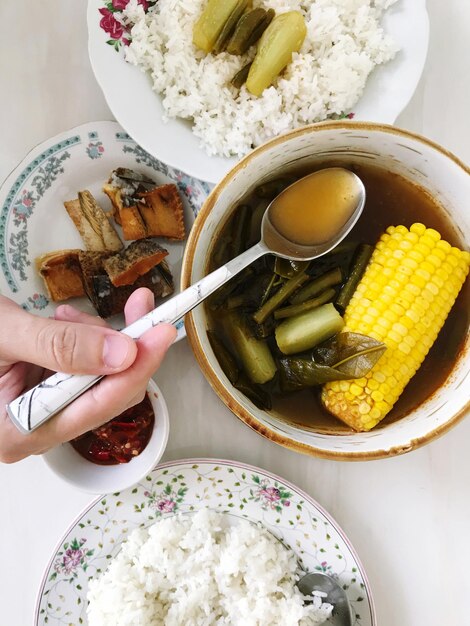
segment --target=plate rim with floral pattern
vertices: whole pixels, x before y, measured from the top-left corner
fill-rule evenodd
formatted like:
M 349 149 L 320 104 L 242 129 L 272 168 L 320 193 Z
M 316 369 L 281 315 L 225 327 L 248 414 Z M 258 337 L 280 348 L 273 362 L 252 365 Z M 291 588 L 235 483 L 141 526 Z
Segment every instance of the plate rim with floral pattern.
M 60 133 L 42 142 L 32 149 L 9 174 L 0 186 L 0 293 L 14 300 L 26 310 L 45 315 L 51 315 L 55 304 L 50 302 L 41 279 L 34 270 L 34 256 L 54 249 L 35 250 L 39 236 L 34 231 L 40 227 L 42 218 L 49 220 L 58 219 L 57 233 L 63 228 L 67 229 L 64 235 L 64 244 L 60 248 L 86 248 L 62 206 L 58 208 L 57 195 L 73 180 L 80 176 L 76 171 L 92 172 L 87 167 L 99 168 L 100 172 L 120 165 L 133 166 L 149 174 L 153 173 L 160 184 L 171 180 L 178 185 L 185 205 L 185 217 L 188 233 L 200 207 L 210 191 L 209 184 L 193 178 L 163 163 L 146 152 L 114 121 L 99 121 L 86 123 Z M 186 241 L 168 243 L 162 240 L 163 245 L 168 247 L 171 256 L 182 257 Z M 179 290 L 179 269 L 174 274 L 175 291 Z M 91 312 L 95 311 L 84 297 L 80 302 Z M 82 189 L 90 184 L 84 175 Z M 41 237 L 48 237 L 47 226 Z M 184 329 L 180 323 L 180 334 L 184 334 Z M 75 304 L 79 300 L 71 300 L 67 302 Z
M 196 458 L 164 462 L 156 466 L 146 478 L 125 491 L 98 497 L 85 507 L 61 536 L 44 571 L 37 595 L 34 617 L 34 626 L 57 626 L 65 623 L 86 624 L 86 585 L 89 577 L 100 571 L 119 550 L 122 542 L 133 529 L 142 525 L 147 526 L 160 519 L 205 507 L 260 522 L 286 545 L 291 546 L 305 569 L 325 572 L 336 577 L 345 588 L 353 608 L 354 626 L 377 626 L 375 609 L 370 584 L 361 561 L 346 534 L 328 512 L 307 493 L 290 482 L 273 473 L 252 465 L 227 459 Z

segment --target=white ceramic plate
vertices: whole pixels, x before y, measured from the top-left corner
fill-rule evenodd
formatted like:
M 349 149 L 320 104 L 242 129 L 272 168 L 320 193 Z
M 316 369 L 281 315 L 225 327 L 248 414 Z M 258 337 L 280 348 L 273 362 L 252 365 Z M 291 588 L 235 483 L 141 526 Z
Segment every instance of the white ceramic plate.
M 83 241 L 64 208 L 63 201 L 75 198 L 79 189 L 89 189 L 105 209 L 110 209 L 110 201 L 100 189 L 113 169 L 120 166 L 130 168 L 152 177 L 159 184 L 174 182 L 178 184 L 184 202 L 186 227 L 188 233 L 197 213 L 209 190 L 207 184 L 191 178 L 151 157 L 128 136 L 116 122 L 94 122 L 73 129 L 50 139 L 33 149 L 4 182 L 0 189 L 0 293 L 11 298 L 25 309 L 51 316 L 55 307 L 49 300 L 42 280 L 35 271 L 34 260 L 38 255 L 58 249 L 84 248 Z M 179 289 L 181 265 L 185 242 L 169 242 L 162 239 L 162 243 L 169 251 L 168 261 L 174 277 L 175 290 Z M 84 311 L 93 312 L 92 304 L 85 297 L 68 301 Z M 113 319 L 115 326 L 122 326 L 122 319 Z
M 160 465 L 140 483 L 133 488 L 98 499 L 83 512 L 65 533 L 54 552 L 46 569 L 39 591 L 34 622 L 35 626 L 86 625 L 86 600 L 88 580 L 106 569 L 110 559 L 119 552 L 121 544 L 132 530 L 139 526 L 149 526 L 163 517 L 171 516 L 179 512 L 192 512 L 206 507 L 261 523 L 295 552 L 304 568 L 310 571 L 320 571 L 336 577 L 346 590 L 355 615 L 354 626 L 375 626 L 377 622 L 370 588 L 363 567 L 347 537 L 325 510 L 308 495 L 286 481 L 261 469 L 230 461 L 196 459 L 185 461 L 175 461 Z
M 203 180 L 217 182 L 237 163 L 237 158 L 210 157 L 199 144 L 199 140 L 192 134 L 190 125 L 187 121 L 179 120 L 162 121 L 163 110 L 160 99 L 152 90 L 149 78 L 138 68 L 124 62 L 120 39 L 125 36 L 110 11 L 122 10 L 129 0 L 88 0 L 89 55 L 96 78 L 115 117 L 127 131 L 146 151 L 165 162 Z M 393 123 L 409 101 L 416 88 L 424 66 L 428 46 L 429 28 L 425 0 L 399 0 L 386 13 L 383 23 L 386 30 L 400 46 L 400 51 L 392 62 L 376 68 L 369 79 L 364 94 L 354 109 L 354 119 L 388 123 Z M 108 33 L 99 25 L 104 20 Z

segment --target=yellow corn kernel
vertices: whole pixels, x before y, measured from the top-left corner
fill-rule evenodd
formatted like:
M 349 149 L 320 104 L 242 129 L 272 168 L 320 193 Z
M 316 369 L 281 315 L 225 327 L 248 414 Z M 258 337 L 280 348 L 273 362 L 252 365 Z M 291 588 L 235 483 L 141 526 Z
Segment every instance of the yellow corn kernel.
M 441 250 L 447 255 L 451 249 L 451 245 L 446 241 L 445 240 L 441 240 L 437 243 L 436 248 L 439 250 Z
M 404 235 L 408 234 L 409 231 L 408 230 L 405 226 L 399 225 L 395 227 L 395 232 L 398 233 L 403 236 Z
M 384 342 L 388 348 L 367 375 L 361 379 L 325 384 L 322 390 L 322 402 L 329 411 L 357 431 L 368 431 L 385 417 L 423 361 L 441 329 L 469 271 L 470 252 L 462 251 L 443 240 L 437 231 L 417 222 L 408 229 L 403 226 L 389 227 L 379 241 L 363 276 L 345 312 L 345 331 L 366 332 Z
M 424 224 L 418 223 L 414 223 L 410 228 L 410 232 L 417 233 L 415 234 L 422 235 L 426 230 L 426 226 L 425 228 Z

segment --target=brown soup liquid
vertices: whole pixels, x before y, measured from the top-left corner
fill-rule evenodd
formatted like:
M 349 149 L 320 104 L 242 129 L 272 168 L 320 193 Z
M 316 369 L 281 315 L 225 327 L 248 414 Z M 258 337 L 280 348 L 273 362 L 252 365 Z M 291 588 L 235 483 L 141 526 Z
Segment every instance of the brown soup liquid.
M 278 232 L 289 241 L 306 246 L 314 246 L 331 241 L 347 222 L 353 213 L 358 203 L 358 187 L 355 176 L 349 171 L 339 168 L 327 168 L 317 172 L 313 175 L 302 178 L 284 191 L 274 200 L 269 210 L 269 215 L 271 223 Z
M 403 177 L 374 166 L 343 162 L 333 164 L 350 169 L 360 177 L 366 188 L 366 203 L 362 214 L 357 223 L 347 237 L 344 242 L 367 243 L 374 245 L 388 226 L 401 224 L 407 227 L 416 222 L 422 222 L 428 227 L 436 229 L 451 245 L 462 246 L 455 229 L 441 206 L 432 196 Z M 446 380 L 462 349 L 470 319 L 468 303 L 470 298 L 469 280 L 467 280 L 438 337 L 419 370 L 411 380 L 390 413 L 375 429 L 376 430 L 399 419 L 430 397 Z M 320 389 L 312 389 L 289 394 L 272 396 L 273 407 L 271 412 L 284 421 L 321 433 L 350 434 L 352 430 L 325 410 L 320 401 Z M 254 208 L 260 201 L 254 195 L 244 199 L 244 204 L 251 204 Z M 231 217 L 221 230 L 218 240 L 220 242 L 226 229 L 230 229 Z M 217 318 L 208 310 L 213 328 L 218 328 Z M 311 172 L 313 168 L 308 171 L 303 170 L 297 174 L 299 178 Z M 211 253 L 212 257 L 217 250 L 217 242 Z

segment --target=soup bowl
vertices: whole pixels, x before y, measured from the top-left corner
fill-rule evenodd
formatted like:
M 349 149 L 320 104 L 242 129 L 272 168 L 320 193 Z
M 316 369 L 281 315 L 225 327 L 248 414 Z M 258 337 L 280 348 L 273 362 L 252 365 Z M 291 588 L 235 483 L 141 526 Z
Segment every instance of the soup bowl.
M 470 169 L 449 152 L 423 137 L 391 126 L 350 121 L 335 121 L 306 127 L 281 136 L 256 149 L 236 165 L 214 189 L 202 208 L 189 237 L 183 264 L 182 287 L 187 287 L 207 273 L 210 252 L 220 230 L 240 201 L 260 184 L 293 169 L 308 169 L 344 161 L 359 165 L 370 164 L 404 177 L 435 198 L 467 250 L 470 243 L 470 213 L 467 206 L 470 193 Z M 400 419 L 378 425 L 369 432 L 353 432 L 339 425 L 326 430 L 297 424 L 274 412 L 259 409 L 244 395 L 233 387 L 222 370 L 207 338 L 208 319 L 205 307 L 200 305 L 187 317 L 186 324 L 188 338 L 202 371 L 216 392 L 233 413 L 264 437 L 296 451 L 337 460 L 364 460 L 381 458 L 411 451 L 444 433 L 461 419 L 469 409 L 470 363 L 470 336 L 467 322 L 464 342 L 446 379 L 423 401 L 408 409 Z

